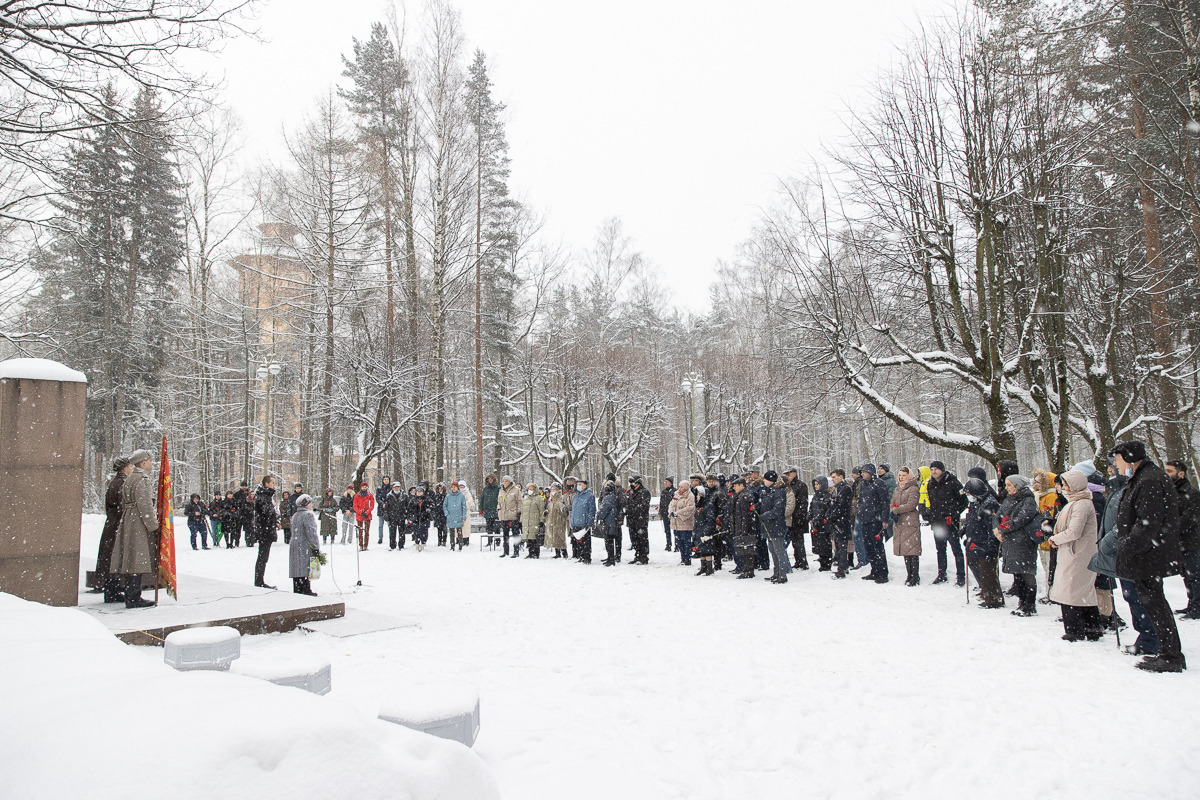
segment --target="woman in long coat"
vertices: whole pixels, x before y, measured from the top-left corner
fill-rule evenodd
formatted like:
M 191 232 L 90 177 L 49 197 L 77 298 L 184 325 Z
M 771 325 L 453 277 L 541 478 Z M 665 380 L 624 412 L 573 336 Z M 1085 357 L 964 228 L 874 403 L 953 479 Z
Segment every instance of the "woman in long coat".
M 295 512 L 291 519 L 291 537 L 289 555 L 289 576 L 293 579 L 293 593 L 316 596 L 312 590 L 309 577 L 310 571 L 310 558 L 320 553 L 320 539 L 318 535 L 318 522 L 312 510 L 312 498 L 306 494 L 301 494 L 295 501 Z
M 540 558 L 540 550 L 537 537 L 544 520 L 546 511 L 546 501 L 539 492 L 535 483 L 529 483 L 526 487 L 526 492 L 521 504 L 521 539 L 529 544 L 526 558 Z
M 107 485 L 105 499 L 106 518 L 99 545 L 95 573 L 96 587 L 93 592 L 103 591 L 105 604 L 123 600 L 123 590 L 118 579 L 109 575 L 115 543 L 122 519 L 122 490 L 125 482 L 133 467 L 126 459 L 118 457 L 113 464 L 114 474 Z
M 1062 638 L 1067 641 L 1096 640 L 1102 636 L 1103 630 L 1097 606 L 1095 587 L 1095 574 L 1091 572 L 1088 565 L 1097 551 L 1097 533 L 1096 514 L 1086 476 L 1081 471 L 1071 470 L 1060 476 L 1065 488 L 1066 505 L 1058 514 L 1050 541 L 1058 553 L 1055 580 L 1050 593 L 1051 600 L 1061 605 L 1065 632 Z
M 114 546 L 111 573 L 124 578 L 126 608 L 152 607 L 152 602 L 141 599 L 141 576 L 152 573 L 156 567 L 156 554 L 159 529 L 154 485 L 148 471 L 153 465 L 152 455 L 147 450 L 139 450 L 129 457 L 135 466 L 122 487 L 122 520 Z
M 453 481 L 449 492 L 442 500 L 442 509 L 449 535 L 450 545 L 452 550 L 456 548 L 461 551 L 463 547 L 464 541 L 462 530 L 468 518 L 468 504 L 465 496 L 458 481 Z
M 691 490 L 691 483 L 686 480 L 680 483 L 679 488 L 669 504 L 669 513 L 672 531 L 675 535 L 676 546 L 681 556 L 681 564 L 691 565 L 691 536 L 695 522 L 696 505 Z
M 553 483 L 547 500 L 545 524 L 545 546 L 554 550 L 554 558 L 566 558 L 566 532 L 569 515 L 568 499 L 563 495 L 560 483 Z
M 919 560 L 922 553 L 919 507 L 921 488 L 919 480 L 909 467 L 903 466 L 897 473 L 897 486 L 892 496 L 890 512 L 895 518 L 893 529 L 893 546 L 894 554 L 904 559 L 907 573 L 906 586 L 915 586 L 920 584 L 919 569 Z

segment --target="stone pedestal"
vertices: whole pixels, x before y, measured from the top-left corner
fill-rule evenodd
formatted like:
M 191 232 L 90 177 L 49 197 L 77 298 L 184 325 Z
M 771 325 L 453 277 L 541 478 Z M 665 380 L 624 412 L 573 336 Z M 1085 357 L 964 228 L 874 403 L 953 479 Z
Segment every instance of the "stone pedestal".
M 0 362 L 0 507 L 6 511 L 0 515 L 0 590 L 28 600 L 55 606 L 77 605 L 84 467 L 86 376 L 55 362 L 38 359 L 16 359 Z

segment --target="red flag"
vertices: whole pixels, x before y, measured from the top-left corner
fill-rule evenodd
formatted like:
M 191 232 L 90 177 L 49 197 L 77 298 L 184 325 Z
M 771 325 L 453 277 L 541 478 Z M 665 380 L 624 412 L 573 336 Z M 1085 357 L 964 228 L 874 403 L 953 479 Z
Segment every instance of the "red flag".
M 159 582 L 172 597 L 177 600 L 177 583 L 175 545 L 172 512 L 172 483 L 167 448 L 167 436 L 163 435 L 157 500 L 157 508 L 160 534 L 159 545 Z

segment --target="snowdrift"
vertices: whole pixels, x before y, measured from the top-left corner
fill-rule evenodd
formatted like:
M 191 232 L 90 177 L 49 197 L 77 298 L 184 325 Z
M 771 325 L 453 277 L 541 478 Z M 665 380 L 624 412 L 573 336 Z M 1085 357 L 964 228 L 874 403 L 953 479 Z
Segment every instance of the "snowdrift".
M 116 640 L 101 624 L 75 609 L 50 608 L 0 593 L 0 684 L 4 687 L 0 731 L 0 770 L 6 797 L 123 799 L 151 792 L 178 798 L 248 797 L 265 798 L 332 797 L 472 800 L 500 797 L 486 765 L 469 748 L 377 720 L 337 700 L 235 674 L 212 672 L 180 672 Z

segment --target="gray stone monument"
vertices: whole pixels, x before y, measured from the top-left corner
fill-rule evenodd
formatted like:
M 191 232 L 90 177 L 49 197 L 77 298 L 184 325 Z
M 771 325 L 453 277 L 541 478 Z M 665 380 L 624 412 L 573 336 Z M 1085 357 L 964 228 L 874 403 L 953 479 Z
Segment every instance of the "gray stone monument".
M 0 590 L 28 600 L 55 606 L 73 606 L 78 603 L 87 377 L 54 361 L 38 359 L 13 359 L 0 362 L 0 509 Z

